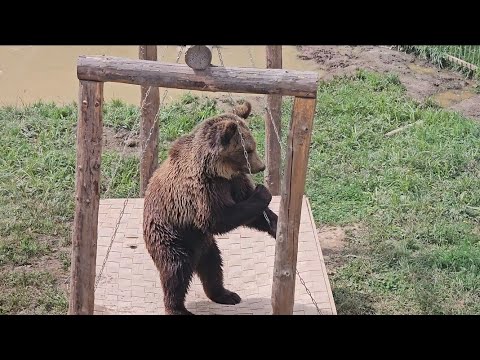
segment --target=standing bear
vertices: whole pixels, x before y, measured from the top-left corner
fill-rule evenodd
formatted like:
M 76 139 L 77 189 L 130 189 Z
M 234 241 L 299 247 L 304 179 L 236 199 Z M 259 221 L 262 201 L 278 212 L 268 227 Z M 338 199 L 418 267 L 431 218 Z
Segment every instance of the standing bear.
M 185 308 L 185 299 L 194 272 L 198 275 L 207 296 L 215 303 L 237 305 L 241 300 L 240 296 L 224 287 L 221 253 L 213 236 L 228 232 L 240 226 L 245 226 L 265 232 L 276 239 L 277 215 L 268 208 L 272 196 L 265 186 L 259 184 L 255 187 L 249 175 L 248 162 L 253 174 L 265 170 L 265 166 L 256 151 L 256 143 L 245 121 L 251 111 L 251 103 L 245 102 L 233 109 L 233 113 L 226 113 L 204 120 L 192 132 L 177 139 L 170 148 L 167 159 L 161 164 L 151 177 L 145 194 L 143 231 L 146 247 L 159 272 L 164 295 L 165 314 L 194 315 Z M 263 212 L 267 215 L 269 222 L 265 219 Z M 243 137 L 243 146 L 240 132 Z

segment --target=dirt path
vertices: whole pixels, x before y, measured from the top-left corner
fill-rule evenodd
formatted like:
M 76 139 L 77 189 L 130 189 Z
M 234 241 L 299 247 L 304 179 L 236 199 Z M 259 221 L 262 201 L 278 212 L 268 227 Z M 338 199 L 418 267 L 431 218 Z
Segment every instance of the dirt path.
M 356 70 L 361 68 L 384 73 L 389 72 L 396 73 L 401 81 L 405 86 L 409 95 L 420 102 L 431 96 L 442 107 L 456 110 L 473 119 L 480 120 L 480 94 L 476 94 L 474 90 L 475 82 L 467 79 L 459 73 L 450 70 L 440 69 L 429 63 L 414 56 L 381 46 L 299 46 L 299 55 L 302 59 L 315 61 L 323 79 L 328 80 L 337 75 L 343 75 L 354 74 Z

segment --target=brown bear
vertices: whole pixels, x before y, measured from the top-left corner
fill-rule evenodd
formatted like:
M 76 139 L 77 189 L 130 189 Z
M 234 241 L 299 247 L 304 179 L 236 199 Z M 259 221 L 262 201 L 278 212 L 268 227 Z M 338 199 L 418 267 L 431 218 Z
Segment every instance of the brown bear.
M 242 105 L 235 107 L 232 113 L 226 113 L 204 120 L 192 132 L 177 139 L 170 148 L 167 159 L 161 164 L 151 177 L 144 197 L 144 215 L 143 230 L 146 247 L 159 272 L 164 295 L 165 314 L 175 314 L 194 315 L 185 308 L 185 299 L 193 274 L 197 274 L 209 299 L 220 304 L 238 304 L 241 300 L 240 295 L 226 289 L 223 282 L 222 258 L 214 236 L 228 232 L 240 226 L 250 227 L 267 233 L 276 239 L 277 215 L 268 208 L 272 196 L 265 186 L 259 184 L 255 187 L 250 177 L 244 150 L 244 145 L 252 173 L 257 173 L 265 170 L 265 166 L 256 151 L 256 143 L 245 121 L 251 111 L 251 104 L 245 101 Z M 244 143 L 243 147 L 239 132 L 242 132 Z M 264 211 L 268 217 L 270 224 L 265 220 Z

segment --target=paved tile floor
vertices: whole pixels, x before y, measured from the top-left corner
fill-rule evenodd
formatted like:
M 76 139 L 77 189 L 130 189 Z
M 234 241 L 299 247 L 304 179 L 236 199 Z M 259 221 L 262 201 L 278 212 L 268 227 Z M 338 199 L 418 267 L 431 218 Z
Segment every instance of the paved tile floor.
M 145 248 L 142 233 L 143 199 L 134 198 L 128 200 L 95 294 L 95 314 L 164 314 L 163 303 L 163 295 L 157 270 Z M 224 236 L 218 236 L 217 241 L 224 260 L 224 275 L 226 288 L 236 292 L 243 298 L 239 305 L 220 305 L 209 300 L 204 293 L 198 277 L 194 276 L 186 301 L 186 307 L 195 314 L 242 314 L 266 315 L 272 313 L 271 304 L 272 281 L 275 247 L 275 241 L 268 235 L 243 227 L 231 232 Z M 336 314 L 335 307 L 321 249 L 311 215 L 308 199 L 304 197 L 303 202 L 299 237 L 298 270 L 315 300 L 322 315 Z M 105 258 L 116 225 L 126 199 L 105 199 L 100 201 L 97 261 L 97 278 Z M 297 275 L 296 282 L 294 315 L 318 315 L 317 310 Z M 272 198 L 271 209 L 278 214 L 280 196 Z

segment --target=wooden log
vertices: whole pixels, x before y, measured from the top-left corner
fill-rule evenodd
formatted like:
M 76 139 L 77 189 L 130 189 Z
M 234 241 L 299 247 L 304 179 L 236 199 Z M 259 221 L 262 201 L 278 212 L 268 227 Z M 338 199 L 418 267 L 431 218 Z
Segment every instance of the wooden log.
M 144 196 L 148 183 L 153 173 L 158 165 L 158 146 L 159 128 L 158 121 L 154 122 L 159 109 L 160 101 L 159 87 L 141 86 L 141 124 L 140 128 L 141 148 L 143 156 L 140 165 L 140 197 Z M 148 46 L 144 45 L 139 47 L 139 58 L 144 60 L 157 61 L 157 46 Z
M 293 312 L 298 244 L 298 236 L 306 176 L 313 121 L 316 103 L 316 99 L 297 98 L 294 102 L 288 140 L 287 161 L 282 190 L 279 214 L 277 240 L 275 254 L 272 294 L 273 315 L 291 315 Z
M 281 113 L 282 95 L 267 95 L 267 110 L 265 116 L 265 129 L 266 133 L 265 142 L 265 150 L 267 167 L 265 175 L 265 184 L 273 196 L 279 195 L 280 191 L 280 186 L 281 180 L 280 176 L 281 160 L 281 147 L 272 122 L 275 124 L 279 136 L 281 141 Z M 282 46 L 266 46 L 266 64 L 267 68 L 271 68 L 282 69 Z
M 196 71 L 184 64 L 175 64 L 105 56 L 79 56 L 77 64 L 77 75 L 79 79 L 84 80 L 107 82 L 115 82 L 140 85 L 214 92 L 228 92 L 262 94 L 274 94 L 312 98 L 316 97 L 319 75 L 315 72 L 299 71 L 279 69 L 229 68 L 212 66 L 203 71 Z
M 75 191 L 75 213 L 73 225 L 71 269 L 71 278 L 69 308 L 69 314 L 82 314 L 91 315 L 94 311 L 94 288 L 96 273 L 97 236 L 98 216 L 100 192 L 100 171 L 102 143 L 103 120 L 102 116 L 103 100 L 103 82 L 80 81 L 78 115 L 77 140 L 76 180 Z
M 407 129 L 416 125 L 422 124 L 424 122 L 421 120 L 419 120 L 413 123 L 407 124 L 391 131 L 385 134 L 386 137 L 389 137 L 394 135 Z
M 188 47 L 185 53 L 185 63 L 191 68 L 195 70 L 204 70 L 210 66 L 212 59 L 212 53 L 210 48 L 206 46 L 202 45 L 196 45 Z
M 458 64 L 469 69 L 470 70 L 475 71 L 479 68 L 476 65 L 469 63 L 452 55 L 446 54 L 447 59 L 450 61 Z

